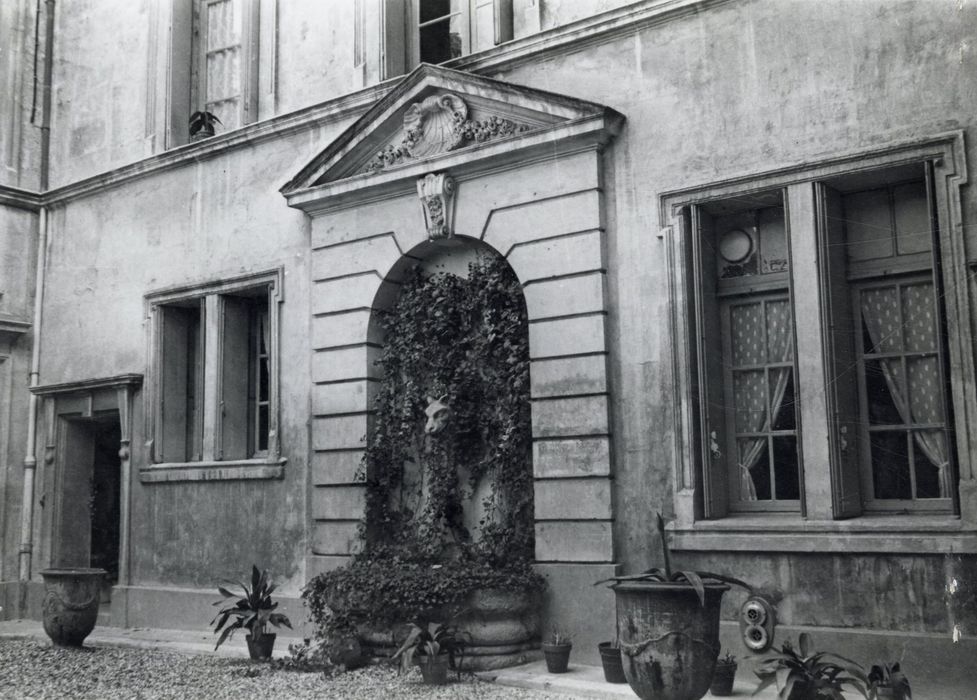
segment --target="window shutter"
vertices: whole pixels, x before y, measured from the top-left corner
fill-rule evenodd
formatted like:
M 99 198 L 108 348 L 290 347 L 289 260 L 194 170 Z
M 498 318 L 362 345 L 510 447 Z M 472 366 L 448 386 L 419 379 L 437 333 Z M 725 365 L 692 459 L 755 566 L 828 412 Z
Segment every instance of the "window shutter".
M 497 45 L 513 39 L 513 13 L 512 0 L 493 0 L 494 18 L 494 27 L 495 31 L 494 42 Z
M 225 295 L 222 299 L 221 349 L 220 440 L 220 458 L 225 460 L 244 459 L 249 457 L 248 433 L 250 362 L 250 341 L 249 323 L 251 302 L 246 298 Z
M 711 246 L 704 245 L 704 241 L 714 239 L 712 216 L 696 207 L 692 207 L 689 229 L 692 233 L 693 275 L 692 283 L 694 289 L 696 348 L 695 357 L 698 386 L 694 388 L 694 395 L 698 397 L 699 427 L 699 453 L 702 466 L 702 485 L 704 516 L 708 518 L 724 517 L 728 510 L 728 490 L 725 431 L 726 419 L 722 398 L 723 374 L 721 353 L 704 352 L 704 348 L 717 348 L 721 342 L 718 306 L 716 302 L 716 276 L 708 273 L 716 268 L 715 254 Z M 686 483 L 685 488 L 694 486 Z
M 395 77 L 406 72 L 406 36 L 407 26 L 406 9 L 404 0 L 381 0 L 383 21 L 382 25 L 383 41 L 381 54 L 382 72 L 381 79 L 385 79 Z
M 847 285 L 844 213 L 840 194 L 827 186 L 817 185 L 816 198 L 819 273 L 822 283 L 821 311 L 824 334 L 824 356 L 827 360 L 824 379 L 826 388 L 825 402 L 829 418 L 830 479 L 832 498 L 832 515 L 837 519 L 858 516 L 862 512 L 861 479 L 859 468 L 859 437 L 857 386 L 852 369 L 856 363 L 853 315 Z
M 167 306 L 158 307 L 161 315 L 160 326 L 159 393 L 158 452 L 156 456 L 159 461 L 180 462 L 192 459 L 200 431 L 196 430 L 200 401 L 200 305 L 190 308 Z

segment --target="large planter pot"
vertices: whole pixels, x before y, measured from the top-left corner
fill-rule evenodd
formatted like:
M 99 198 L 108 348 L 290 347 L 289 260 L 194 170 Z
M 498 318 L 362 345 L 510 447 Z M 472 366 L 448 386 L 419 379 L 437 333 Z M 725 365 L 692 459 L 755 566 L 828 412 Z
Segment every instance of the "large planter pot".
M 620 582 L 612 586 L 616 596 L 617 624 L 625 676 L 631 688 L 643 700 L 700 700 L 709 689 L 719 651 L 719 619 L 721 598 L 730 587 L 724 584 L 706 584 L 704 607 L 693 589 L 689 584 L 647 581 Z
M 487 589 L 475 592 L 460 606 L 452 610 L 431 611 L 422 617 L 426 619 L 450 622 L 465 638 L 464 654 L 457 661 L 460 670 L 479 671 L 492 670 L 525 663 L 538 657 L 540 621 L 538 596 L 524 591 L 508 591 L 497 589 Z M 356 632 L 365 654 L 380 658 L 390 657 L 406 638 L 410 628 L 405 623 L 389 627 L 377 627 L 361 626 Z
M 43 626 L 45 631 L 55 645 L 79 647 L 94 628 L 97 620 L 102 582 L 107 572 L 103 569 L 81 568 L 66 568 L 62 569 L 47 569 L 40 572 L 44 580 L 45 594 L 43 605 Z
M 449 658 L 448 654 L 441 654 L 437 656 L 424 656 L 418 657 L 423 680 L 425 684 L 436 685 L 445 685 L 447 682 L 447 676 L 449 665 Z
M 249 634 L 246 637 L 247 646 L 249 651 L 250 658 L 253 660 L 267 660 L 271 659 L 277 634 L 266 632 L 256 639 Z
M 623 665 L 620 648 L 610 641 L 598 643 L 598 649 L 601 659 L 603 671 L 605 679 L 608 683 L 626 683 L 627 681 L 623 669 Z

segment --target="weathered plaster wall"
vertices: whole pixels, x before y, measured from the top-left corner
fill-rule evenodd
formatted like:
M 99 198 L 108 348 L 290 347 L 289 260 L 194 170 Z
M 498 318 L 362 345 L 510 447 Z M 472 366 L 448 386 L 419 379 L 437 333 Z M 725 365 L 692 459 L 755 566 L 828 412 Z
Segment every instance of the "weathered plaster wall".
M 253 562 L 270 569 L 282 586 L 283 595 L 295 595 L 304 583 L 309 390 L 308 235 L 304 214 L 287 207 L 277 188 L 330 138 L 326 133 L 306 133 L 257 146 L 226 152 L 150 178 L 136 180 L 60 207 L 52 215 L 41 381 L 48 384 L 133 372 L 146 373 L 149 356 L 145 294 L 156 290 L 282 267 L 284 271 L 284 302 L 281 307 L 281 446 L 285 464 L 285 479 L 141 484 L 137 469 L 146 463 L 143 391 L 136 395 L 139 416 L 133 425 L 132 574 L 136 586 L 210 587 L 221 577 L 240 577 Z
M 0 4 L 0 184 L 27 189 L 37 189 L 39 129 L 30 122 L 33 100 L 34 14 L 36 5 L 28 0 L 9 0 Z

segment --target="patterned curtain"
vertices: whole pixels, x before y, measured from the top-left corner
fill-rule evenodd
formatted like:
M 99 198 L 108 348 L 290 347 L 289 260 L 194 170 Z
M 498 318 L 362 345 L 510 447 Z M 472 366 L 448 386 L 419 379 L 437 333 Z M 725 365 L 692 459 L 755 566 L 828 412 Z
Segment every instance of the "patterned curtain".
M 862 290 L 861 309 L 862 318 L 876 353 L 907 353 L 926 352 L 932 355 L 906 357 L 905 377 L 901 358 L 880 359 L 883 376 L 901 419 L 906 425 L 944 423 L 943 398 L 936 347 L 936 329 L 933 304 L 933 284 L 928 282 L 902 286 L 902 324 L 900 329 L 900 287 L 894 286 Z M 913 431 L 913 435 L 920 450 L 938 471 L 940 498 L 949 498 L 952 492 L 951 473 L 946 435 L 943 429 L 933 428 Z
M 773 363 L 787 363 L 793 361 L 790 308 L 787 299 L 739 305 L 731 309 L 732 362 L 734 366 L 751 365 L 755 366 Z M 736 410 L 736 433 L 768 432 L 779 416 L 793 367 L 770 367 L 766 369 L 734 370 L 733 389 Z M 738 438 L 738 464 L 740 471 L 740 499 L 747 501 L 757 501 L 757 494 L 752 472 L 760 463 L 767 441 L 767 436 Z M 770 391 L 768 404 L 768 381 Z

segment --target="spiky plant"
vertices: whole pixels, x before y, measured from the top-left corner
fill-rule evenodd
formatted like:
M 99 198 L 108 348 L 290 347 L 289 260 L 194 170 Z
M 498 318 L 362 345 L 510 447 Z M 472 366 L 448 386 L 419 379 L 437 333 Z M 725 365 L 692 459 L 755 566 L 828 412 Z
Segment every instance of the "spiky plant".
M 902 698 L 906 700 L 911 700 L 911 689 L 908 679 L 901 670 L 899 661 L 892 663 L 883 663 L 872 666 L 867 677 L 869 686 L 869 700 L 877 700 L 880 688 L 892 688 L 896 694 L 895 698 Z
M 463 656 L 465 645 L 464 641 L 465 635 L 457 629 L 437 622 L 429 622 L 425 627 L 411 622 L 411 629 L 406 639 L 393 656 L 394 659 L 401 658 L 401 672 L 409 670 L 416 657 L 420 663 L 432 663 L 434 659 L 443 654 L 447 655 L 449 659 L 449 666 L 455 669 Z
M 776 651 L 762 659 L 755 672 L 762 680 L 754 692 L 754 696 L 769 686 L 776 685 L 779 700 L 844 700 L 843 690 L 846 686 L 867 698 L 866 687 L 869 681 L 860 665 L 835 653 L 815 651 L 809 635 L 803 632 L 799 637 L 799 648 L 795 649 L 789 640 L 783 642 L 780 652 Z
M 687 583 L 692 586 L 699 599 L 701 606 L 705 608 L 705 584 L 710 583 L 726 583 L 742 587 L 751 592 L 753 587 L 739 579 L 721 574 L 709 572 L 683 571 L 673 571 L 671 563 L 671 555 L 666 536 L 664 519 L 660 513 L 656 513 L 656 524 L 662 551 L 664 567 L 655 567 L 638 574 L 619 576 L 609 578 L 598 581 L 594 585 L 611 582 L 616 583 L 628 581 L 647 581 L 667 583 Z
M 286 615 L 274 611 L 279 605 L 270 598 L 277 585 L 269 583 L 267 570 L 261 571 L 253 564 L 250 588 L 246 583 L 225 580 L 225 583 L 237 584 L 243 591 L 243 597 L 231 592 L 223 586 L 217 587 L 224 599 L 214 602 L 214 606 L 224 604 L 229 599 L 237 599 L 233 604 L 221 609 L 210 623 L 216 623 L 214 633 L 222 632 L 215 646 L 215 650 L 238 629 L 245 628 L 256 642 L 263 635 L 268 624 L 278 627 L 283 625 L 291 629 L 291 624 Z M 233 617 L 233 622 L 225 626 Z

